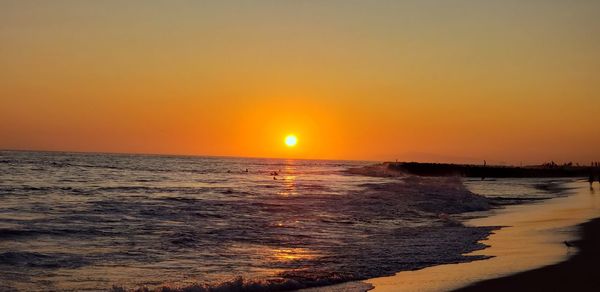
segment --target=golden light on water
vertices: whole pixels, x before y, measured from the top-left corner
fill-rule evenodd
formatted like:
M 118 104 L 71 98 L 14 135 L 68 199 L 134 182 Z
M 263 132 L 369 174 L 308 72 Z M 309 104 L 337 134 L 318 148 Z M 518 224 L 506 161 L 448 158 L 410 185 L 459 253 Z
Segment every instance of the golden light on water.
M 294 135 L 288 135 L 287 137 L 286 135 L 285 142 L 286 146 L 291 147 L 297 146 L 296 145 L 298 141 L 297 137 Z
M 272 257 L 278 262 L 286 262 L 302 260 L 307 260 L 316 258 L 318 256 L 314 252 L 308 249 L 302 248 L 277 248 L 272 250 Z
M 294 165 L 294 160 L 287 160 L 282 173 L 283 177 L 283 188 L 281 192 L 279 192 L 280 195 L 287 196 L 297 195 L 298 194 L 296 186 L 296 181 L 297 177 L 296 172 L 296 168 Z

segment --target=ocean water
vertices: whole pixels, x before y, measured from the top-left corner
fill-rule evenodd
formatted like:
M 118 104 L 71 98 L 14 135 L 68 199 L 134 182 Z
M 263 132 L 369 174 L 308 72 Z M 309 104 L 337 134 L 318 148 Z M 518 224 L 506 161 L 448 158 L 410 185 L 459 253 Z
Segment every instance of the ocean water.
M 486 237 L 495 227 L 468 227 L 453 218 L 456 213 L 487 210 L 493 206 L 556 196 L 551 181 L 541 183 L 537 180 L 492 181 L 464 180 L 457 178 L 388 178 L 360 175 L 347 170 L 373 164 L 368 162 L 139 155 L 93 154 L 1 151 L 0 156 L 0 290 L 45 291 L 109 290 L 113 287 L 155 289 L 160 287 L 260 291 L 288 290 L 369 278 L 439 264 L 461 262 L 486 258 L 463 254 L 485 247 L 477 241 Z

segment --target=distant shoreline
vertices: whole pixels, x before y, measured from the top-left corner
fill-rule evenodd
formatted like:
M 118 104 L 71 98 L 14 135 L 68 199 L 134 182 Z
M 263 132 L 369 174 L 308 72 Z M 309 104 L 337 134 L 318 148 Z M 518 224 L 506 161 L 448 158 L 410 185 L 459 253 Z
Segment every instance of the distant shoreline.
M 553 177 L 587 177 L 591 174 L 598 175 L 600 169 L 595 169 L 588 166 L 564 165 L 549 164 L 545 165 L 525 166 L 521 167 L 511 166 L 478 165 L 468 164 L 432 163 L 406 162 L 386 162 L 382 164 L 389 170 L 404 173 L 411 175 L 426 176 L 456 176 L 486 178 L 530 178 Z

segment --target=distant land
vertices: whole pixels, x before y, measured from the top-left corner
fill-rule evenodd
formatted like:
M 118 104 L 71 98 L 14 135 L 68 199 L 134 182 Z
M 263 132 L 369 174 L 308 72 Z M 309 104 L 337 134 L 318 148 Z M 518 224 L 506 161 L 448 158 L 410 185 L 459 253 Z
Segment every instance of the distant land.
M 506 166 L 463 164 L 437 163 L 401 162 L 385 162 L 383 165 L 389 170 L 413 175 L 424 176 L 458 176 L 469 177 L 492 178 L 525 178 L 529 177 L 533 178 L 538 177 L 586 177 L 599 174 L 600 169 L 587 166 L 574 165 L 571 163 L 559 165 L 554 163 L 548 163 L 540 165 L 522 166 Z

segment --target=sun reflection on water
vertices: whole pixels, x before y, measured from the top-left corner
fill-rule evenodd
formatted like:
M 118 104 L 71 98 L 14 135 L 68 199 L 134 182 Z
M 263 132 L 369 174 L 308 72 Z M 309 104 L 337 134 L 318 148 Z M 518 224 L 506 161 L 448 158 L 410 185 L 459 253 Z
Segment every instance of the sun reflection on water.
M 267 263 L 269 267 L 273 267 L 280 266 L 277 264 L 288 264 L 295 261 L 312 260 L 318 258 L 320 255 L 314 250 L 308 248 L 292 247 L 278 247 L 266 245 L 248 244 L 235 244 L 229 247 L 230 251 L 237 254 L 241 252 L 251 253 L 256 257 L 255 260 L 261 259 L 265 263 Z
M 276 248 L 271 250 L 272 256 L 276 261 L 281 262 L 285 262 L 301 260 L 308 260 L 316 258 L 317 255 L 312 251 L 308 249 L 304 248 Z
M 287 160 L 284 168 L 282 173 L 283 177 L 282 182 L 283 180 L 283 190 L 279 194 L 283 196 L 292 196 L 298 194 L 296 180 L 297 180 L 296 169 L 295 165 L 293 160 Z

